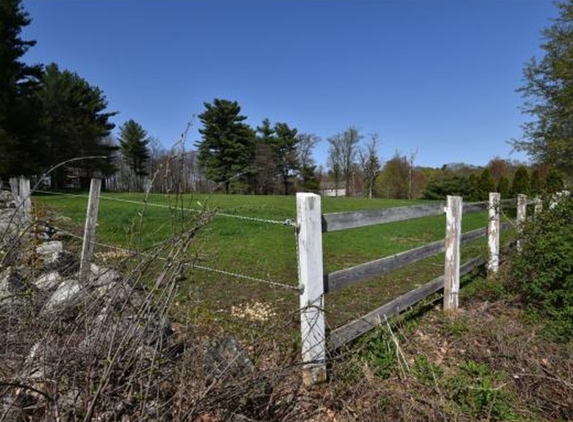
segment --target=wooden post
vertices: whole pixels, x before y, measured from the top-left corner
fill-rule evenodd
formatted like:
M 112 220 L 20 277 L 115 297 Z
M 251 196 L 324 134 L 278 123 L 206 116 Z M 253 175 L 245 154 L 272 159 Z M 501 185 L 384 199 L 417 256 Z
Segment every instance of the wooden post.
M 522 243 L 520 238 L 521 232 L 522 227 L 526 220 L 527 206 L 527 196 L 523 194 L 518 194 L 517 203 L 517 227 L 518 235 L 517 246 L 517 250 L 520 252 L 522 248 Z
M 91 181 L 85 225 L 80 264 L 80 283 L 87 283 L 89 280 L 89 276 L 92 256 L 95 240 L 99 200 L 101 189 L 101 178 L 93 177 Z
M 489 193 L 489 213 L 488 236 L 488 240 L 489 258 L 487 268 L 491 274 L 495 274 L 498 272 L 499 264 L 500 234 L 500 193 Z
M 13 177 L 9 179 L 10 186 L 13 197 L 15 203 L 18 204 L 20 203 L 20 196 L 18 179 L 14 177 Z
M 461 234 L 462 212 L 462 198 L 458 196 L 447 196 L 446 219 L 445 257 L 444 284 L 444 302 L 443 307 L 445 311 L 452 311 L 458 309 L 458 300 L 460 277 L 460 254 Z
M 29 179 L 20 176 L 19 181 L 19 186 L 20 200 L 19 207 L 21 205 L 25 220 L 31 220 L 31 200 L 30 187 L 30 183 Z
M 303 383 L 307 386 L 325 382 L 327 378 L 326 369 L 326 338 L 324 308 L 324 288 L 323 271 L 321 199 L 319 195 L 308 193 L 297 193 L 296 201 L 297 205 L 298 249 L 299 271 L 299 285 L 301 289 L 300 301 L 301 323 L 302 356 L 303 364 Z

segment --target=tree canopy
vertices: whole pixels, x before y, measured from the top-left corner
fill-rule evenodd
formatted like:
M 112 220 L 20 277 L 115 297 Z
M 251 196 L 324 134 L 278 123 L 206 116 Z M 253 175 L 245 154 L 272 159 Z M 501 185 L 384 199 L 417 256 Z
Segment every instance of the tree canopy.
M 525 83 L 518 91 L 524 96 L 523 111 L 534 119 L 523 126 L 523 138 L 514 142 L 514 146 L 519 150 L 526 151 L 536 163 L 548 164 L 565 173 L 569 173 L 573 166 L 573 89 L 573 68 L 571 58 L 573 54 L 573 0 L 556 4 L 559 9 L 559 16 L 555 18 L 552 25 L 542 32 L 543 42 L 540 47 L 545 53 L 540 60 L 533 58 L 525 67 L 523 72 Z

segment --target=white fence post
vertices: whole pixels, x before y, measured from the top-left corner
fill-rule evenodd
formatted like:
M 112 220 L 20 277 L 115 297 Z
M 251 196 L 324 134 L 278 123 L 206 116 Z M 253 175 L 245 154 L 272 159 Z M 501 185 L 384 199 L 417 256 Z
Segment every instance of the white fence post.
M 517 203 L 517 227 L 518 231 L 517 250 L 520 252 L 522 249 L 522 242 L 520 238 L 521 232 L 522 227 L 526 220 L 527 208 L 527 196 L 523 194 L 518 194 Z
M 458 196 L 447 196 L 446 221 L 445 256 L 444 285 L 444 300 L 443 309 L 446 311 L 458 309 L 458 300 L 460 277 L 460 254 L 461 234 L 462 212 L 462 198 Z
M 19 192 L 20 202 L 19 204 L 22 208 L 25 220 L 31 220 L 31 205 L 30 184 L 30 180 L 21 176 L 19 179 Z
M 495 274 L 498 272 L 499 266 L 500 233 L 500 193 L 489 193 L 489 213 L 488 236 L 488 240 L 489 258 L 487 268 L 490 273 Z
M 93 177 L 91 180 L 86 218 L 80 264 L 80 283 L 86 283 L 89 281 L 89 277 L 92 255 L 95 241 L 95 237 L 100 194 L 102 178 Z
M 297 205 L 298 248 L 299 272 L 299 285 L 302 291 L 300 296 L 301 330 L 303 370 L 303 383 L 307 386 L 325 382 L 327 378 L 326 369 L 326 336 L 324 310 L 324 288 L 323 271 L 321 199 L 319 195 L 308 193 L 297 193 L 296 199 Z

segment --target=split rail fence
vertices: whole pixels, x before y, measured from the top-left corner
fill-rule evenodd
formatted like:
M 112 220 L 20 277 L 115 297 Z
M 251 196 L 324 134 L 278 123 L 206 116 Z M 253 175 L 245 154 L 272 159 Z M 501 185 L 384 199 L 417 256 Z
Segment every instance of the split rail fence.
M 463 204 L 462 197 L 448 195 L 446 207 L 442 204 L 430 204 L 360 211 L 321 214 L 321 196 L 309 193 L 298 193 L 296 199 L 297 215 L 296 220 L 299 279 L 303 376 L 304 384 L 311 385 L 327 381 L 327 351 L 336 349 L 366 333 L 387 319 L 397 315 L 433 294 L 444 289 L 443 306 L 445 311 L 457 310 L 461 276 L 486 263 L 489 272 L 496 273 L 500 263 L 500 232 L 515 224 L 511 222 L 500 223 L 501 207 L 517 205 L 517 229 L 526 218 L 528 201 L 526 195 L 518 195 L 517 202 L 513 199 L 501 200 L 499 193 L 490 193 L 489 201 Z M 322 241 L 323 233 L 439 215 L 446 213 L 445 239 L 379 259 L 324 275 Z M 417 288 L 396 298 L 355 320 L 327 333 L 324 302 L 327 294 L 391 272 L 445 251 L 444 274 Z M 85 279 L 92 258 L 101 185 L 101 179 L 92 179 L 87 209 L 80 266 L 80 277 Z M 488 236 L 489 256 L 487 260 L 477 257 L 460 264 L 460 245 Z M 18 207 L 29 215 L 31 206 L 29 181 L 22 178 L 9 180 Z M 462 234 L 462 214 L 486 211 L 489 215 L 488 226 Z M 541 201 L 535 200 L 535 213 L 541 209 Z
M 487 264 L 488 272 L 497 273 L 500 260 L 500 231 L 512 226 L 512 222 L 500 223 L 501 207 L 516 204 L 514 199 L 501 201 L 499 193 L 490 193 L 489 201 L 464 204 L 462 198 L 457 196 L 447 196 L 447 205 L 433 204 L 339 213 L 321 214 L 321 196 L 308 193 L 297 193 L 297 215 L 301 320 L 303 379 L 306 385 L 321 383 L 327 380 L 327 352 L 338 348 L 362 335 L 386 320 L 398 314 L 440 290 L 444 290 L 443 307 L 446 312 L 458 309 L 458 297 L 460 286 L 460 277 L 467 274 L 475 268 Z M 400 253 L 324 275 L 323 262 L 322 237 L 323 233 L 439 215 L 446 212 L 445 240 L 438 241 Z M 399 269 L 445 251 L 444 275 L 400 296 L 355 320 L 327 333 L 325 317 L 325 295 L 332 292 Z M 487 261 L 479 256 L 460 264 L 460 246 L 484 236 L 488 237 L 489 256 Z M 488 226 L 462 234 L 462 217 L 463 213 L 478 212 L 489 210 Z M 528 201 L 526 195 L 517 195 L 517 228 L 526 218 Z M 536 211 L 540 209 L 540 202 L 536 200 Z

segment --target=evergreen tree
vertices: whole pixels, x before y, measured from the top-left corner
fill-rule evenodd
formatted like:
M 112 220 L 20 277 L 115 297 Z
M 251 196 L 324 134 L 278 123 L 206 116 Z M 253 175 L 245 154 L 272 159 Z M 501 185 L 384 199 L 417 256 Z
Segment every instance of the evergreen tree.
M 276 123 L 274 129 L 276 136 L 276 140 L 273 146 L 274 159 L 281 178 L 283 183 L 284 190 L 284 194 L 287 195 L 289 191 L 289 182 L 299 168 L 299 164 L 297 154 L 297 147 L 299 140 L 297 136 L 297 129 L 291 128 L 285 123 Z
M 150 152 L 148 147 L 149 141 L 147 137 L 147 133 L 140 124 L 131 119 L 125 122 L 119 129 L 119 135 L 120 149 L 125 159 L 136 176 L 141 179 L 144 176 L 148 175 L 147 167 L 146 165 L 150 157 Z
M 209 178 L 216 182 L 224 184 L 226 193 L 230 193 L 231 180 L 241 175 L 252 171 L 251 167 L 255 154 L 255 134 L 251 127 L 244 123 L 247 117 L 240 114 L 241 108 L 237 102 L 221 99 L 216 99 L 211 103 L 204 103 L 206 110 L 198 116 L 203 125 L 199 131 L 202 136 L 202 140 L 196 143 L 199 151 L 199 162 L 205 169 Z
M 20 36 L 23 28 L 30 24 L 31 20 L 28 14 L 23 8 L 20 0 L 1 0 L 0 5 L 0 177 L 6 177 L 19 174 L 30 174 L 37 171 L 38 161 L 37 114 L 38 108 L 34 95 L 41 72 L 41 65 L 32 66 L 27 65 L 20 60 L 30 47 L 34 46 L 36 42 L 22 40 Z
M 568 0 L 557 4 L 559 15 L 550 27 L 543 31 L 543 43 L 541 47 L 545 54 L 539 61 L 534 58 L 525 66 L 524 73 L 525 85 L 519 90 L 524 98 L 524 109 L 526 113 L 532 116 L 535 120 L 524 125 L 524 139 L 513 142 L 516 148 L 528 152 L 535 162 L 551 165 L 563 172 L 570 174 L 573 167 L 573 115 L 571 111 L 573 107 L 573 73 L 571 63 L 573 55 L 573 0 Z
M 509 181 L 505 176 L 501 176 L 498 183 L 497 187 L 497 191 L 502 199 L 506 199 L 510 197 L 510 185 Z
M 495 180 L 491 171 L 489 168 L 485 168 L 480 175 L 479 179 L 477 183 L 477 186 L 475 194 L 477 200 L 481 201 L 489 199 L 489 193 L 495 191 L 496 187 Z
M 514 176 L 511 188 L 511 193 L 514 197 L 519 194 L 528 194 L 530 189 L 530 179 L 528 171 L 525 166 L 519 166 L 514 175 Z
M 48 168 L 54 165 L 71 158 L 86 156 L 110 156 L 114 148 L 104 141 L 110 133 L 114 126 L 108 119 L 117 113 L 106 111 L 107 102 L 103 93 L 99 88 L 91 86 L 88 82 L 75 73 L 65 70 L 61 72 L 56 64 L 51 64 L 46 67 L 41 80 L 42 84 L 37 96 L 41 109 L 39 124 L 42 143 L 42 163 L 44 168 Z M 83 161 L 73 165 L 83 169 L 82 187 L 88 187 L 88 181 L 94 171 L 100 171 L 108 175 L 114 170 L 109 161 L 103 160 Z M 65 181 L 66 168 L 61 168 L 56 172 L 54 180 L 56 186 L 62 186 Z

